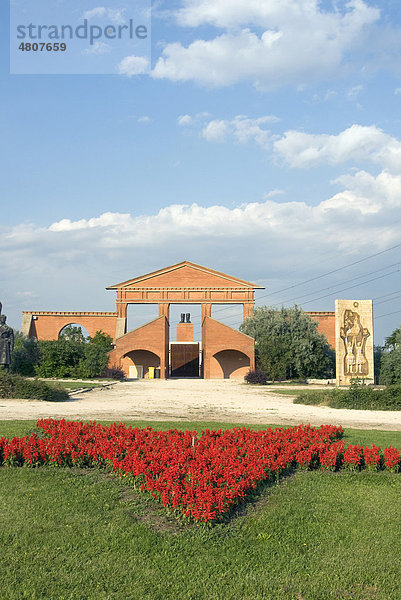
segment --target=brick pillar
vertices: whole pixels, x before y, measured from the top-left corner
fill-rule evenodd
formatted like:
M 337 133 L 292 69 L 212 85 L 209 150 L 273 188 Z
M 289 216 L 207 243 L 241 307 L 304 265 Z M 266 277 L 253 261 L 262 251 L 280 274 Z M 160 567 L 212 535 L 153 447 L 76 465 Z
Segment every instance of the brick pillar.
M 203 323 L 205 317 L 211 317 L 211 303 L 203 304 L 202 302 L 201 307 L 201 322 Z
M 254 304 L 252 303 L 244 303 L 243 306 L 244 316 L 244 320 L 248 317 L 253 315 L 254 309 Z
M 127 328 L 127 303 L 117 303 L 116 311 L 117 309 L 116 329 L 115 338 L 116 340 L 126 334 Z
M 194 325 L 191 323 L 178 323 L 177 326 L 177 333 L 176 338 L 177 342 L 194 342 Z
M 169 306 L 171 306 L 167 303 L 159 303 L 159 317 L 161 316 L 165 316 L 169 322 Z

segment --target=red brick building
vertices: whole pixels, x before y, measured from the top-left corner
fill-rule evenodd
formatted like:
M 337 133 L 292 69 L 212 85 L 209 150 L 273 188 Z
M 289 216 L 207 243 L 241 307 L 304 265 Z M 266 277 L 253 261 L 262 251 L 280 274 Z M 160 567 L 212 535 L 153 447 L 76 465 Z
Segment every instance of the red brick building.
M 45 340 L 57 339 L 61 330 L 68 324 L 78 323 L 86 328 L 92 337 L 99 329 L 112 336 L 115 346 L 110 356 L 110 365 L 120 366 L 128 377 L 148 377 L 154 368 L 161 378 L 170 377 L 243 378 L 247 371 L 254 368 L 254 339 L 212 318 L 211 313 L 212 305 L 225 304 L 242 305 L 244 318 L 252 314 L 254 306 L 254 289 L 264 289 L 244 280 L 189 262 L 185 261 L 165 268 L 106 288 L 116 291 L 116 312 L 88 312 L 24 311 L 21 330 L 27 336 Z M 177 342 L 170 342 L 170 325 L 169 320 L 171 304 L 201 304 L 201 340 L 195 340 L 193 325 L 185 320 L 177 325 Z M 129 304 L 159 304 L 159 317 L 127 334 L 127 308 Z M 319 330 L 325 334 L 330 344 L 334 347 L 334 312 L 314 312 L 309 315 L 318 322 Z

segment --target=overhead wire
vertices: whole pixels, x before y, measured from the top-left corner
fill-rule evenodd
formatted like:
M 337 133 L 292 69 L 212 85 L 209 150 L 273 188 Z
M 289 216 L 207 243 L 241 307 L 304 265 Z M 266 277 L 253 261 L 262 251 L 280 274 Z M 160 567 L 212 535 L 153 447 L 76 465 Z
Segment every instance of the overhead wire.
M 381 255 L 392 250 L 396 249 L 401 247 L 401 243 L 400 243 L 378 252 L 370 255 L 361 259 L 354 261 L 343 266 L 330 271 L 324 273 L 318 276 L 311 278 L 281 289 L 274 292 L 270 292 L 257 297 L 258 301 L 262 299 L 270 296 L 279 294 L 285 291 L 299 287 L 320 279 L 332 274 L 339 272 L 356 265 Z M 219 313 L 231 309 L 228 306 L 223 308 L 214 310 L 214 314 Z
M 323 278 L 371 259 L 384 254 L 390 251 L 401 247 L 401 243 L 392 246 L 386 249 L 372 254 L 368 256 L 317 276 L 283 288 L 275 292 L 271 292 L 262 295 L 257 298 L 258 301 L 267 297 L 277 295 L 285 291 L 290 290 Z M 400 271 L 401 269 L 397 269 L 389 273 L 343 288 L 334 290 L 328 294 L 311 299 L 301 303 L 302 306 L 347 290 L 355 288 L 380 279 L 384 278 Z M 306 294 L 282 301 L 282 303 L 290 302 L 310 296 L 315 293 L 338 287 L 335 284 Z M 344 283 L 361 279 L 369 275 L 401 264 L 398 262 L 375 270 L 345 281 Z M 227 303 L 226 307 L 213 309 L 213 315 L 229 310 L 233 310 L 236 304 Z M 234 326 L 241 324 L 243 319 L 240 320 L 236 317 L 229 317 L 225 320 L 229 322 L 234 318 L 235 322 Z M 200 316 L 196 315 L 192 319 L 193 324 L 201 320 Z M 378 299 L 384 297 L 393 295 L 399 292 L 393 292 L 378 297 Z M 179 323 L 174 321 L 169 324 L 174 326 Z M 394 314 L 400 311 L 395 311 L 396 312 L 387 314 Z M 379 318 L 386 315 L 382 315 L 375 318 Z

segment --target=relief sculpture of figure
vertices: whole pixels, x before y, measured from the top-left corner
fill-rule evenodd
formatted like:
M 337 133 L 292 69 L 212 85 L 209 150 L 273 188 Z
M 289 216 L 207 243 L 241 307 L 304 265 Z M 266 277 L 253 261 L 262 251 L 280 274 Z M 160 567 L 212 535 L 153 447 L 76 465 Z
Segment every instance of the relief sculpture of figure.
M 14 333 L 13 329 L 6 324 L 6 316 L 0 314 L 0 368 L 2 368 L 8 373 L 11 362 L 11 358 L 14 347 Z
M 367 375 L 369 371 L 369 365 L 365 355 L 365 348 L 367 339 L 370 335 L 368 329 L 363 327 L 361 323 L 359 314 L 351 310 L 347 309 L 344 314 L 344 326 L 340 328 L 340 335 L 343 340 L 345 348 L 344 365 L 344 374 L 348 376 L 360 376 Z

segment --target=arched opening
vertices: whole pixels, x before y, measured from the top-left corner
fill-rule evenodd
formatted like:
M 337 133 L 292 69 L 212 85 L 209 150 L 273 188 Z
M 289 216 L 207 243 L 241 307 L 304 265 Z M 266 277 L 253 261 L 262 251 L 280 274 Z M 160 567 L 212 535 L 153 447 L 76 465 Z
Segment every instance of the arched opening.
M 78 323 L 69 323 L 64 326 L 59 332 L 58 339 L 62 339 L 63 338 L 72 341 L 85 342 L 89 337 L 89 332 L 85 327 Z
M 221 371 L 221 377 L 225 379 L 236 378 L 243 378 L 250 368 L 250 357 L 238 350 L 228 349 L 217 353 L 212 357 L 216 360 Z
M 139 349 L 138 350 L 134 350 L 125 354 L 122 359 L 122 367 L 125 373 L 127 373 L 129 378 L 149 378 L 149 368 L 160 369 L 160 357 L 151 351 Z M 155 374 L 157 377 L 157 372 Z

